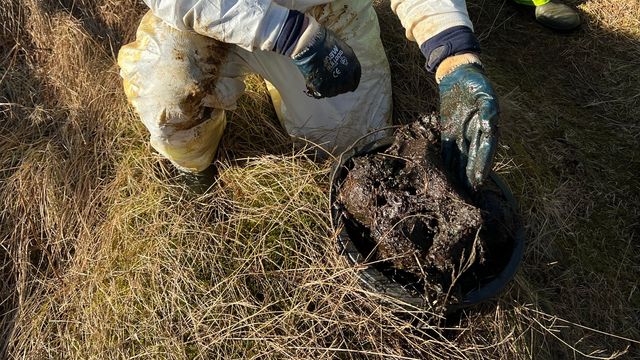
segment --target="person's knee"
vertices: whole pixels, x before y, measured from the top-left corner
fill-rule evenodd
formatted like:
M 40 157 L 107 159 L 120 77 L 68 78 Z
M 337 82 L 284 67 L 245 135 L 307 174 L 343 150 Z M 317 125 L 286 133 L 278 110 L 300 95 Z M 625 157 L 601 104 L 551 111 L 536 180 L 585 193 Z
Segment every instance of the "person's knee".
M 190 172 L 200 172 L 207 168 L 212 162 L 214 158 L 226 125 L 226 118 L 223 110 L 215 109 L 210 109 L 212 110 L 208 115 L 207 119 L 190 128 L 183 128 L 172 126 L 166 126 L 152 130 L 150 138 L 152 147 L 161 154 L 172 162 L 178 168 L 183 171 Z
M 228 46 L 199 35 L 178 31 L 165 24 L 149 12 L 142 20 L 137 32 L 135 42 L 123 46 L 118 56 L 118 62 L 126 96 L 149 131 L 152 146 L 181 169 L 191 171 L 199 171 L 207 167 L 213 158 L 225 124 L 223 108 L 228 107 L 229 100 L 224 98 L 219 101 L 211 100 L 220 96 L 220 91 L 216 91 L 219 70 L 225 58 L 225 52 Z M 222 93 L 228 87 L 222 86 Z

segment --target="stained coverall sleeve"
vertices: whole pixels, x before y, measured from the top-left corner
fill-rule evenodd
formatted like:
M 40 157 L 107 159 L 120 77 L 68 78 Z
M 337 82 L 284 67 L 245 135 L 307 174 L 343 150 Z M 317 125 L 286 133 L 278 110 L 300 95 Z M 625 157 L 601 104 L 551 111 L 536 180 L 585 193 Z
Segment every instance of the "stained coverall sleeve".
M 256 49 L 271 50 L 275 41 L 288 14 L 288 9 L 268 0 L 144 0 L 154 15 L 160 18 L 169 25 L 179 30 L 190 31 L 230 44 L 234 44 L 249 51 Z
M 409 40 L 417 42 L 420 45 L 439 33 L 447 29 L 457 26 L 467 26 L 473 30 L 473 26 L 469 18 L 466 6 L 465 0 L 391 0 L 391 7 L 393 11 L 398 17 L 406 31 L 406 36 Z

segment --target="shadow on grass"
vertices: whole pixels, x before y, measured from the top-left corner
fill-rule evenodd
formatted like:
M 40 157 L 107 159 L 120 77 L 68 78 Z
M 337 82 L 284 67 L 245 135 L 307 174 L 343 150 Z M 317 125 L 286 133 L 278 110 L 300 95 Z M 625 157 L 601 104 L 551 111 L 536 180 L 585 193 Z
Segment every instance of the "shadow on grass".
M 65 174 L 59 179 L 46 179 L 48 167 L 70 168 L 74 164 L 93 164 L 100 157 L 94 146 L 100 147 L 99 134 L 104 128 L 97 121 L 104 110 L 89 102 L 94 99 L 79 99 L 85 106 L 72 115 L 59 96 L 60 84 L 52 84 L 42 64 L 55 57 L 55 43 L 37 44 L 29 33 L 42 26 L 51 32 L 53 23 L 47 21 L 61 14 L 77 22 L 107 54 L 112 54 L 126 38 L 132 35 L 132 29 L 124 28 L 128 23 L 120 21 L 123 16 L 137 17 L 136 11 L 142 8 L 133 1 L 129 1 L 130 8 L 112 19 L 101 17 L 94 1 L 43 1 L 29 2 L 9 1 L 0 10 L 3 30 L 0 36 L 0 129 L 0 141 L 3 154 L 0 165 L 0 194 L 22 199 L 20 204 L 9 203 L 0 212 L 0 252 L 2 281 L 0 291 L 0 336 L 0 357 L 5 357 L 20 307 L 38 290 L 38 282 L 55 281 L 68 259 L 73 257 L 74 245 L 72 241 L 52 239 L 48 236 L 60 229 L 46 229 L 48 208 L 39 196 L 41 191 L 47 192 L 46 185 L 61 186 L 47 195 L 59 200 L 57 189 L 74 199 L 89 198 L 86 194 L 96 191 L 101 178 L 112 173 L 112 168 L 98 168 L 77 177 Z M 60 219 L 71 220 L 62 215 L 78 210 L 74 201 L 65 198 L 68 208 L 61 209 Z M 74 222 L 70 221 L 61 228 L 72 238 L 77 230 Z M 78 58 L 75 63 L 58 64 L 62 67 L 84 66 Z M 50 164 L 32 163 L 41 157 L 52 160 Z M 75 143 L 81 139 L 92 139 L 83 145 Z M 73 87 L 73 79 L 68 79 L 67 87 Z M 20 184 L 25 179 L 35 181 Z M 79 125 L 78 118 L 86 120 Z M 12 177 L 18 171 L 24 174 Z M 82 89 L 70 89 L 82 93 Z
M 640 209 L 640 183 L 637 176 L 640 171 L 637 147 L 640 131 L 636 121 L 640 116 L 640 34 L 634 14 L 638 12 L 637 5 L 603 1 L 565 1 L 577 7 L 583 19 L 583 27 L 571 33 L 556 33 L 536 23 L 531 9 L 500 0 L 468 0 L 469 11 L 482 44 L 484 64 L 502 99 L 503 113 L 501 121 L 503 160 L 512 160 L 516 167 L 504 175 L 520 201 L 523 214 L 528 223 L 528 249 L 518 285 L 511 294 L 520 303 L 531 303 L 549 314 L 572 322 L 631 339 L 640 339 L 640 297 L 634 296 L 640 275 L 637 265 L 640 261 L 637 237 L 640 230 L 637 220 Z M 600 349 L 608 353 L 629 348 L 629 354 L 640 356 L 637 344 L 568 325 L 554 334 L 544 329 L 540 335 L 531 335 L 542 347 L 532 349 L 534 355 L 565 358 L 582 355 L 561 343 L 565 342 L 588 354 Z M 549 321 L 541 321 L 543 325 L 554 328 Z

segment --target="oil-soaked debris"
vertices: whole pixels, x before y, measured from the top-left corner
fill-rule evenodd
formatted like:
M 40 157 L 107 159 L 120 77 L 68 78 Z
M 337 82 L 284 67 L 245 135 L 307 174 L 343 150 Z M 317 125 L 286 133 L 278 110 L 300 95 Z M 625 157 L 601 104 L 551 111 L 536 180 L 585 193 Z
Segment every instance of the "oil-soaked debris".
M 414 274 L 425 283 L 425 291 L 431 293 L 431 297 L 442 298 L 456 275 L 467 262 L 480 263 L 484 261 L 484 243 L 479 235 L 483 224 L 483 217 L 480 209 L 472 204 L 472 200 L 453 185 L 445 172 L 440 155 L 439 132 L 435 115 L 421 119 L 396 131 L 392 145 L 383 152 L 353 158 L 353 166 L 339 189 L 338 201 L 356 221 L 368 229 L 374 244 L 371 260 L 384 261 L 396 269 Z

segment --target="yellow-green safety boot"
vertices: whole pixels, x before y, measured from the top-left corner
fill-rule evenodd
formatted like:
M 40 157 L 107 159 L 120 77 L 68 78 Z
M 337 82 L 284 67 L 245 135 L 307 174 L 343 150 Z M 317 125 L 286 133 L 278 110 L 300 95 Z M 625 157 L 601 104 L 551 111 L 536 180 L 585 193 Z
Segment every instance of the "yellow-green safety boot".
M 549 2 L 543 5 L 536 6 L 535 13 L 536 20 L 543 25 L 552 29 L 565 31 L 574 29 L 580 26 L 581 22 L 580 16 L 575 10 L 568 6 L 560 3 Z

